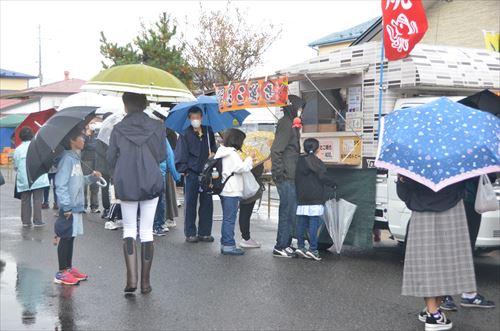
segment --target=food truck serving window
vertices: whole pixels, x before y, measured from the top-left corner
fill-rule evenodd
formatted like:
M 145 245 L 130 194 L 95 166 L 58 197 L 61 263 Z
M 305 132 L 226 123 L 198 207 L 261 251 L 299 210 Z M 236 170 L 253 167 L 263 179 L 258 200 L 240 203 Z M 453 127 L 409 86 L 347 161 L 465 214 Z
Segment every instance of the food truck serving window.
M 342 132 L 346 130 L 344 121 L 332 108 L 319 92 L 315 91 L 308 92 L 303 92 L 302 97 L 307 102 L 302 116 L 303 128 L 303 133 L 322 132 Z M 342 115 L 345 118 L 348 106 L 347 105 L 347 97 L 345 88 L 339 88 L 337 89 L 332 89 L 322 90 L 322 92 L 326 97 Z

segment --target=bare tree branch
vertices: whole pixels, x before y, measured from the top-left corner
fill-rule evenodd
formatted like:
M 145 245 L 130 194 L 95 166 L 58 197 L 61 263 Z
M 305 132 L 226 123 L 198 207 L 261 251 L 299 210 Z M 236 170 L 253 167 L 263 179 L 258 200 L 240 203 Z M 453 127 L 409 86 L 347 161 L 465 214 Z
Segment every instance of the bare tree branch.
M 246 18 L 239 9 L 233 7 L 229 1 L 224 11 L 205 11 L 200 3 L 201 13 L 199 19 L 195 27 L 197 34 L 192 41 L 187 42 L 186 47 L 187 58 L 192 67 L 194 78 L 192 82 L 202 90 L 211 90 L 215 83 L 219 83 L 244 79 L 254 68 L 262 63 L 264 54 L 279 37 L 281 33 L 281 28 L 277 28 L 271 24 L 262 24 L 258 26 L 249 25 Z

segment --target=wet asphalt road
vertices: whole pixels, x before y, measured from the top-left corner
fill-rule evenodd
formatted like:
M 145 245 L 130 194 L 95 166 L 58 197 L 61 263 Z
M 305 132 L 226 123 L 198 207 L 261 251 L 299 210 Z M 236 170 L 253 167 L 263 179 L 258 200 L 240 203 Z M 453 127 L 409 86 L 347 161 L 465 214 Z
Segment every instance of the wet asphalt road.
M 423 325 L 416 318 L 416 313 L 424 306 L 421 299 L 400 296 L 403 265 L 398 247 L 391 241 L 384 241 L 381 246 L 370 250 L 361 250 L 345 247 L 341 256 L 331 253 L 323 253 L 324 261 L 316 262 L 294 259 L 276 259 L 271 256 L 276 226 L 275 219 L 267 220 L 266 209 L 252 222 L 252 236 L 264 244 L 261 249 L 247 251 L 247 255 L 240 257 L 220 256 L 217 244 L 185 244 L 181 227 L 171 232 L 167 236 L 155 240 L 155 252 L 152 276 L 152 294 L 125 298 L 122 291 L 125 284 L 125 270 L 121 248 L 121 231 L 106 231 L 99 216 L 88 216 L 85 225 L 85 235 L 76 239 L 74 265 L 90 274 L 90 280 L 76 287 L 57 286 L 51 282 L 57 267 L 56 250 L 52 243 L 53 210 L 43 212 L 48 226 L 37 229 L 23 229 L 19 218 L 20 202 L 11 198 L 13 189 L 9 183 L 0 188 L 0 258 L 6 262 L 1 278 L 1 329 L 57 330 L 157 330 L 161 329 L 182 330 L 240 330 L 263 329 L 300 330 L 423 330 Z M 475 258 L 479 289 L 490 298 L 500 304 L 500 253 L 496 252 Z M 455 325 L 455 330 L 500 330 L 500 315 L 498 308 L 494 310 L 462 310 L 449 314 Z M 214 224 L 214 235 L 219 239 L 220 221 Z

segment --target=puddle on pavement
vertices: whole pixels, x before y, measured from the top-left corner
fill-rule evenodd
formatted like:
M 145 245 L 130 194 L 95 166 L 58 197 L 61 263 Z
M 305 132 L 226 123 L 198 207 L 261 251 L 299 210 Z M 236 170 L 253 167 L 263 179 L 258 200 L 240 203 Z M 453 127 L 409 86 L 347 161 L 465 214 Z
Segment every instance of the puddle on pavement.
M 22 264 L 17 264 L 15 260 L 9 255 L 0 252 L 0 313 L 1 319 L 0 330 L 76 330 L 75 323 L 74 325 L 72 298 L 74 287 L 64 286 L 54 286 L 45 280 L 45 276 L 41 270 L 34 269 Z

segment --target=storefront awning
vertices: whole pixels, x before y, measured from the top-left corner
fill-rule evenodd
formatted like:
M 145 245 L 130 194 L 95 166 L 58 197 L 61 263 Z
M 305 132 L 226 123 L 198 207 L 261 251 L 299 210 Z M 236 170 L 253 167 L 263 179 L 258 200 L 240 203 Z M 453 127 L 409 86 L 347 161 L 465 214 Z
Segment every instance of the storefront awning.
M 278 72 L 281 75 L 287 75 L 289 82 L 299 81 L 306 80 L 306 75 L 313 80 L 317 80 L 333 78 L 339 78 L 347 76 L 355 75 L 359 75 L 368 70 L 369 64 L 361 66 L 335 69 L 321 70 L 315 70 L 307 68 L 297 68 L 294 66 Z

